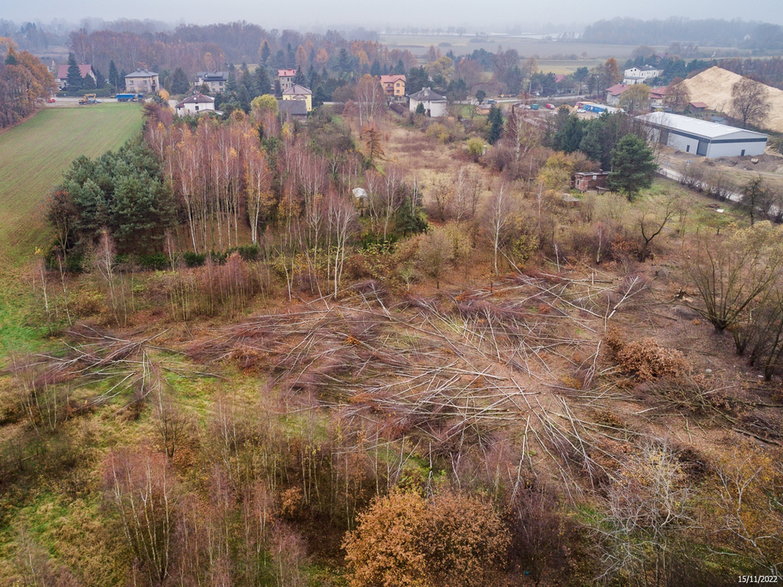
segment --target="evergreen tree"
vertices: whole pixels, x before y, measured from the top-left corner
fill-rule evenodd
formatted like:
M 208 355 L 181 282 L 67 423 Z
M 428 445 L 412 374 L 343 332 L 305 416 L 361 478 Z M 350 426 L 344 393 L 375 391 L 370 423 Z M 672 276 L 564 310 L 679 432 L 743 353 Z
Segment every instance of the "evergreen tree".
M 190 86 L 187 75 L 182 68 L 177 67 L 171 77 L 170 86 L 169 88 L 172 94 L 185 94 L 189 90 Z
M 9 49 L 8 53 L 5 60 L 5 64 L 8 65 L 16 65 L 18 64 L 18 60 L 16 57 L 15 53 L 11 50 Z
M 379 76 L 381 73 L 381 68 L 380 64 L 377 59 L 373 61 L 373 62 L 370 69 L 370 75 L 375 76 Z
M 265 66 L 268 62 L 269 58 L 271 54 L 271 50 L 268 41 L 264 40 L 261 51 L 261 61 Z
M 107 81 L 105 77 L 99 69 L 93 69 L 94 73 L 96 77 L 96 87 L 100 89 L 107 87 Z
M 86 75 L 82 80 L 81 90 L 93 90 L 97 88 L 96 80 L 94 80 L 92 76 Z
M 569 115 L 565 120 L 565 124 L 557 130 L 553 138 L 553 148 L 568 153 L 574 152 L 579 149 L 582 139 L 584 131 L 584 123 L 574 115 Z
M 70 92 L 77 92 L 82 88 L 83 82 L 79 67 L 76 61 L 74 53 L 69 53 L 67 79 L 67 90 Z
M 109 83 L 114 89 L 115 91 L 120 89 L 120 80 L 119 73 L 116 66 L 115 62 L 111 59 L 109 66 L 109 75 L 108 79 Z
M 410 70 L 408 75 L 407 75 L 406 90 L 409 94 L 416 93 L 429 84 L 429 77 L 424 67 L 415 67 Z
M 499 140 L 502 135 L 503 129 L 503 115 L 499 108 L 493 105 L 490 109 L 488 117 L 488 121 L 490 126 L 487 136 L 487 141 L 491 144 L 493 144 Z
M 293 80 L 294 83 L 300 85 L 304 85 L 306 82 L 306 78 L 300 66 L 297 70 Z
M 258 95 L 271 94 L 273 90 L 273 87 L 268 74 L 266 67 L 260 64 L 255 71 L 255 84 Z
M 397 64 L 393 72 L 393 73 L 398 74 L 405 74 L 406 70 L 403 62 L 402 59 L 399 59 Z
M 649 187 L 652 182 L 652 178 L 657 168 L 652 151 L 644 139 L 632 134 L 627 134 L 621 138 L 612 152 L 612 169 L 609 176 L 609 184 L 610 188 L 626 195 L 629 201 L 633 200 L 640 190 Z

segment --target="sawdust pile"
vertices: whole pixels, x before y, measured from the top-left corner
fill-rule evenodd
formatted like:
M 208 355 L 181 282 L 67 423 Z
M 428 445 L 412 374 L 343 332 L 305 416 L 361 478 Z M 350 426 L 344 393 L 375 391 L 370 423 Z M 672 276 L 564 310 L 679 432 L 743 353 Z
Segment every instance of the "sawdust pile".
M 729 114 L 731 110 L 731 96 L 732 86 L 742 78 L 739 74 L 714 66 L 683 82 L 689 91 L 691 101 L 698 101 L 706 103 L 709 109 Z M 771 107 L 770 114 L 767 120 L 766 129 L 783 132 L 783 90 L 767 86 Z

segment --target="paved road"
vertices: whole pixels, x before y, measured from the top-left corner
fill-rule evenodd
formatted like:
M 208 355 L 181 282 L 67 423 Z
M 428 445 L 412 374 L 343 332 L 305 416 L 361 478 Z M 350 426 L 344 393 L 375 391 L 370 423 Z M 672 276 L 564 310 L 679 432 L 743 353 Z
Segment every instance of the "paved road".
M 683 174 L 669 167 L 659 166 L 657 172 L 658 174 L 678 182 L 682 181 Z M 741 193 L 728 191 L 724 193 L 726 199 L 735 202 L 741 202 L 743 196 Z M 692 186 L 708 193 L 713 187 L 703 182 L 696 181 L 691 184 Z

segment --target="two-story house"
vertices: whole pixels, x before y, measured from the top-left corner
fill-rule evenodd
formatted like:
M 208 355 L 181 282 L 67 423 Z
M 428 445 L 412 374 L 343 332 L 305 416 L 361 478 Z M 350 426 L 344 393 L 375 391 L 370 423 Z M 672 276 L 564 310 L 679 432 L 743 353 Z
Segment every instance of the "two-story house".
M 125 84 L 127 92 L 140 93 L 156 93 L 160 87 L 158 73 L 145 70 L 137 70 L 125 76 Z
M 402 98 L 405 96 L 406 82 L 406 76 L 401 74 L 396 74 L 392 75 L 380 75 L 380 82 L 387 97 L 392 98 Z

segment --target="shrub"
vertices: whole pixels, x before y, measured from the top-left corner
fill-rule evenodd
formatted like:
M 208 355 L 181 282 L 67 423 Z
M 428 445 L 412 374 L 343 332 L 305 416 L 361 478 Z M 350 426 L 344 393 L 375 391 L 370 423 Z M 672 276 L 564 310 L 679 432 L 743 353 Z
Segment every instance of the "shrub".
M 491 505 L 476 497 L 447 492 L 427 501 L 418 494 L 397 492 L 376 499 L 367 510 L 358 516 L 357 528 L 347 534 L 343 544 L 351 575 L 351 585 L 441 585 L 464 586 L 492 584 L 510 543 L 509 533 Z
M 199 267 L 204 265 L 206 258 L 205 254 L 188 251 L 183 253 L 183 259 L 187 267 Z
M 663 377 L 679 378 L 687 374 L 689 367 L 684 355 L 679 350 L 662 347 L 653 338 L 646 338 L 628 343 L 624 342 L 616 331 L 612 331 L 607 334 L 605 341 L 622 371 L 635 376 L 642 381 L 647 381 Z
M 142 268 L 152 270 L 164 270 L 168 268 L 170 264 L 168 256 L 163 253 L 151 253 L 153 254 L 139 255 L 138 260 L 139 264 Z

